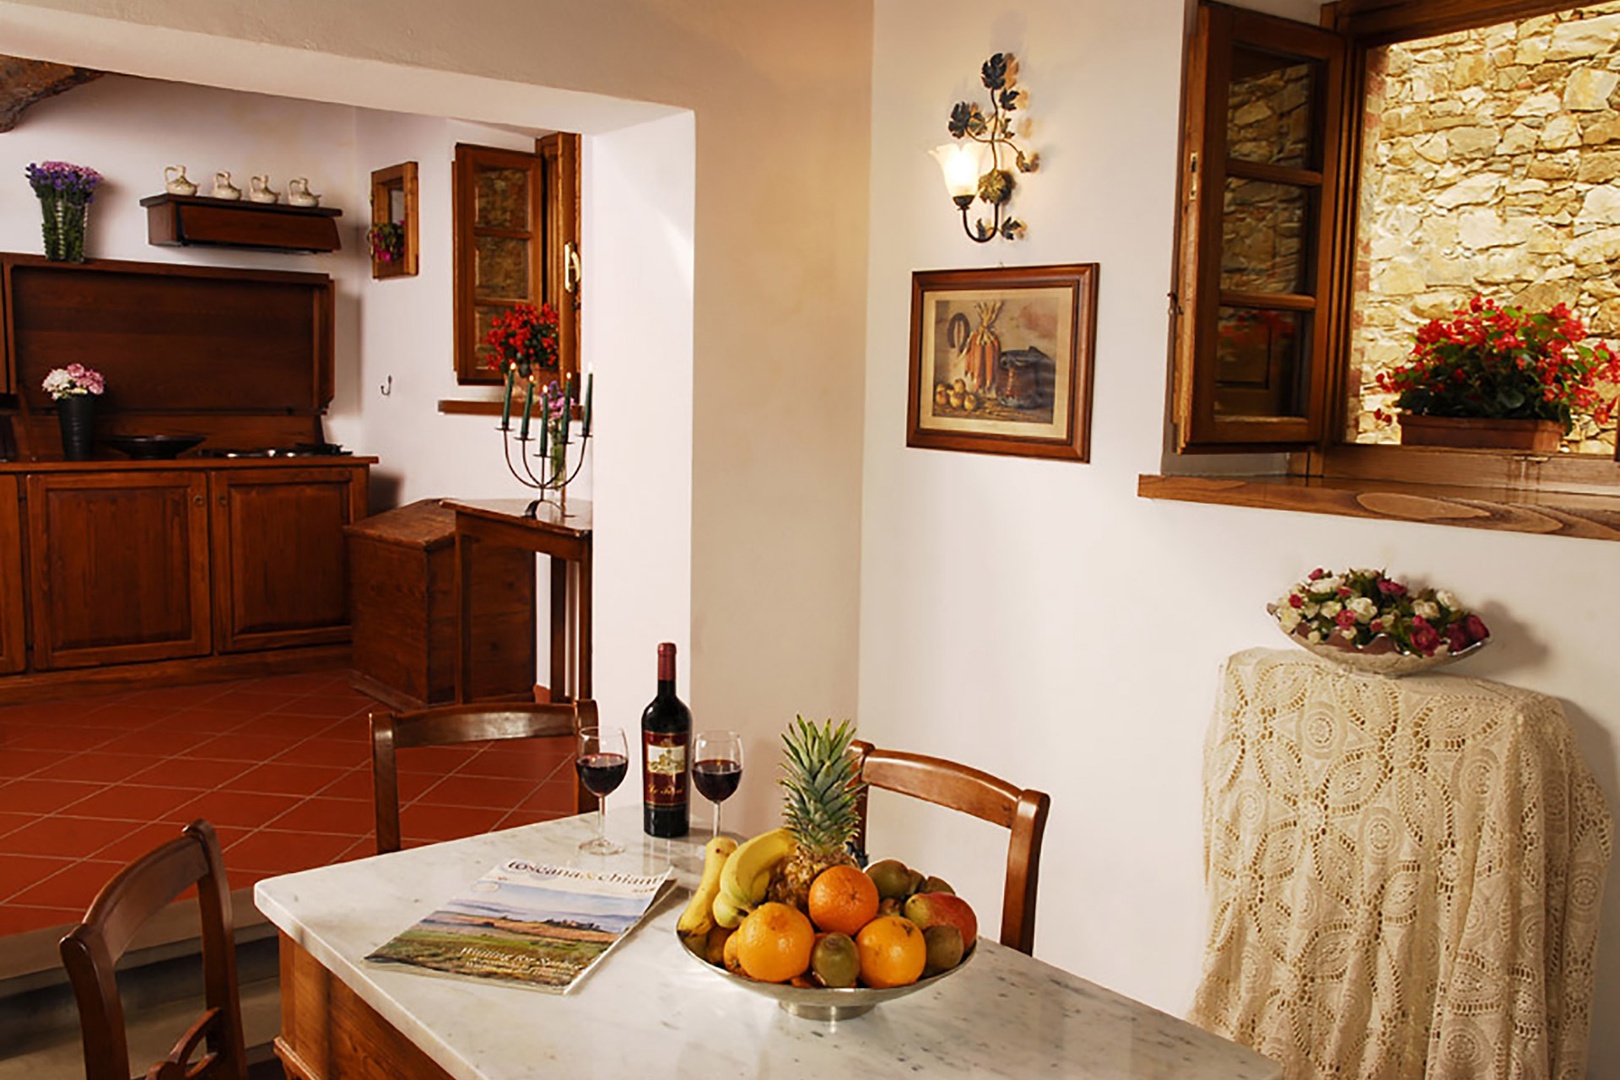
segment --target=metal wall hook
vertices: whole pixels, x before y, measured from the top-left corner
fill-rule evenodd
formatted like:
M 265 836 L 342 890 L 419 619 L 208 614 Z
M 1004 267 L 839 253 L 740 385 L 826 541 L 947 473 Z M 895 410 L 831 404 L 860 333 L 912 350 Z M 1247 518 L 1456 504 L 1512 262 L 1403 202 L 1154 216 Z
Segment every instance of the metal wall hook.
M 392 375 L 386 377 L 386 382 L 379 387 L 379 391 L 382 396 L 391 396 L 392 386 Z

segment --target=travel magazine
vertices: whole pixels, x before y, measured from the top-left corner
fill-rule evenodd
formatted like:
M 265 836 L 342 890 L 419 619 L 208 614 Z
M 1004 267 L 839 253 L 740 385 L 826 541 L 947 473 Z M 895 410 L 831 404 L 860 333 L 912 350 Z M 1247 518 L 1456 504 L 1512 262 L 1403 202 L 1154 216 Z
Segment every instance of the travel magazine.
M 643 916 L 672 877 L 607 873 L 510 859 L 485 874 L 469 888 L 365 958 L 380 964 L 397 964 L 452 976 L 496 980 L 556 993 L 567 993 Z

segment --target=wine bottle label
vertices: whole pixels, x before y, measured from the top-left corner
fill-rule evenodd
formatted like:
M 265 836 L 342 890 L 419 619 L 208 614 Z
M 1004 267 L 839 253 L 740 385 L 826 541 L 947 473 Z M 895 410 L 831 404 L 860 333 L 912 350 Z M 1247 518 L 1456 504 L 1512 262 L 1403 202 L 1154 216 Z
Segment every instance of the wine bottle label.
M 683 741 L 675 742 L 670 735 L 650 732 L 644 734 L 645 773 L 644 802 L 658 806 L 682 806 L 688 803 L 687 780 L 687 744 Z

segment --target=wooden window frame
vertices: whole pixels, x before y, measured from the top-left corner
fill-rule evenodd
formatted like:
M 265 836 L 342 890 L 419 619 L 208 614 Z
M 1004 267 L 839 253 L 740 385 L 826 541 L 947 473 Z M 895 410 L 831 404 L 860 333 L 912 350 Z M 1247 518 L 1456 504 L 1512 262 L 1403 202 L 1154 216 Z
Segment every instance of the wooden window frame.
M 479 355 L 476 284 L 477 238 L 488 235 L 501 235 L 524 239 L 529 242 L 528 296 L 505 298 L 494 303 L 551 304 L 558 312 L 560 373 L 577 375 L 579 350 L 579 299 L 580 135 L 558 132 L 538 139 L 533 153 L 461 143 L 456 144 L 453 171 L 453 239 L 454 359 L 458 385 L 497 385 L 501 375 L 484 364 Z M 520 231 L 476 226 L 476 168 L 493 166 L 526 170 L 529 174 L 529 228 Z
M 1198 342 L 1195 331 L 1201 321 L 1213 326 L 1213 314 L 1198 318 L 1199 296 L 1208 296 L 1209 268 L 1198 268 L 1200 247 L 1214 229 L 1217 252 L 1220 221 L 1207 221 L 1210 178 L 1196 175 L 1200 159 L 1208 161 L 1207 104 L 1192 88 L 1206 86 L 1210 60 L 1203 48 L 1206 10 L 1226 10 L 1241 18 L 1272 18 L 1209 4 L 1200 5 L 1199 29 L 1189 44 L 1186 72 L 1180 200 L 1172 414 L 1177 454 L 1287 451 L 1287 477 L 1353 493 L 1362 485 L 1441 490 L 1491 488 L 1493 505 L 1530 505 L 1536 492 L 1568 492 L 1584 497 L 1620 497 L 1620 450 L 1614 460 L 1594 455 L 1535 455 L 1497 451 L 1446 450 L 1344 442 L 1343 435 L 1356 202 L 1360 174 L 1361 114 L 1366 54 L 1373 47 L 1579 7 L 1565 0 L 1344 0 L 1323 6 L 1321 28 L 1344 37 L 1349 50 L 1338 108 L 1344 121 L 1338 136 L 1340 177 L 1334 207 L 1332 275 L 1327 308 L 1332 329 L 1327 350 L 1316 358 L 1315 386 L 1328 394 L 1321 427 L 1305 439 L 1267 441 L 1210 438 L 1209 430 L 1192 425 L 1198 384 L 1201 357 L 1214 355 Z M 1297 485 L 1264 484 L 1248 495 L 1227 483 L 1222 497 L 1196 499 L 1296 509 L 1323 509 L 1292 504 Z M 1171 491 L 1197 482 L 1144 476 L 1141 494 L 1180 499 Z M 1367 512 L 1360 516 L 1404 517 L 1399 513 Z M 1558 532 L 1559 528 L 1532 526 L 1525 531 Z

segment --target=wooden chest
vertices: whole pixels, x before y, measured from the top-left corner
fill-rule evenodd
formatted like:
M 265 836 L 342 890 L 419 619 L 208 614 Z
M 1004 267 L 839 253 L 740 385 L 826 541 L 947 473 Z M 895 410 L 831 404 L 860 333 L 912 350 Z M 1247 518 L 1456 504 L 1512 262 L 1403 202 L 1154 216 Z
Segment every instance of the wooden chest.
M 455 656 L 458 645 L 453 514 L 434 500 L 424 500 L 364 519 L 346 528 L 351 579 L 354 687 L 396 708 L 409 709 L 454 701 Z M 473 699 L 510 698 L 531 699 L 536 658 L 534 556 L 525 551 L 481 546 L 472 573 L 475 654 Z

